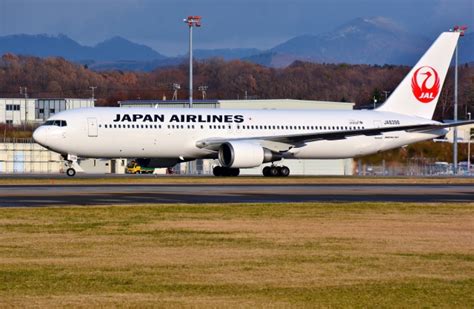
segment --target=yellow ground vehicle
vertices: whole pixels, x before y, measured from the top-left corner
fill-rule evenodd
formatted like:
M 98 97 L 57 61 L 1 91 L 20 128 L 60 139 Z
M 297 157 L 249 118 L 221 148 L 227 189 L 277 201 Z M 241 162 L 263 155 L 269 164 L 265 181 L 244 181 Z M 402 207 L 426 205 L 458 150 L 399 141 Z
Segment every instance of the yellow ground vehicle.
M 127 166 L 126 173 L 131 174 L 151 174 L 154 172 L 155 168 L 149 167 L 143 167 L 137 164 L 137 162 L 133 161 L 131 161 Z

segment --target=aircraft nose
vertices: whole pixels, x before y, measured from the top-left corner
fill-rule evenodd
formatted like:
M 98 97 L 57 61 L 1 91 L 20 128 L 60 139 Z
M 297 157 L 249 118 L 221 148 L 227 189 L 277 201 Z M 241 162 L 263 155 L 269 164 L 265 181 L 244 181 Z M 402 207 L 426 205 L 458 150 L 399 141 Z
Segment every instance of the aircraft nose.
M 47 131 L 45 127 L 38 127 L 33 133 L 33 137 L 34 141 L 43 146 L 45 146 L 47 141 Z

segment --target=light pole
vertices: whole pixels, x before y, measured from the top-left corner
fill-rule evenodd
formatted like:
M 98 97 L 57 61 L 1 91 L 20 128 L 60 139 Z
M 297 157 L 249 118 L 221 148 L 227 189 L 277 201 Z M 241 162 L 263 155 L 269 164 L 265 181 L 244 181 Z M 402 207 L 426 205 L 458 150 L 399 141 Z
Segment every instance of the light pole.
M 468 145 L 468 172 L 471 177 L 471 156 L 470 158 L 471 152 L 470 154 L 471 141 L 474 137 L 474 134 L 470 134 L 469 136 Z
M 468 173 L 470 177 L 471 175 L 471 156 L 470 152 L 471 144 L 471 140 L 474 136 L 474 134 L 471 134 L 471 130 L 469 133 L 468 144 L 468 156 L 467 160 L 468 166 Z M 471 113 L 469 112 L 467 112 L 469 121 L 471 120 Z
M 94 103 L 95 97 L 95 89 L 98 87 L 96 86 L 92 86 L 88 87 L 91 89 L 92 95 L 92 99 Z
M 181 87 L 180 84 L 176 83 L 173 83 L 172 87 L 173 89 L 173 93 L 172 100 L 178 100 L 178 91 Z
M 192 108 L 193 98 L 193 65 L 192 44 L 192 33 L 193 27 L 201 27 L 201 17 L 199 16 L 188 16 L 187 18 L 183 20 L 189 27 L 189 108 Z
M 20 94 L 24 94 L 25 102 L 25 122 L 23 124 L 23 128 L 26 129 L 26 125 L 28 120 L 28 106 L 27 100 L 28 96 L 27 91 L 27 87 L 20 87 Z M 20 111 L 20 122 L 21 120 L 21 109 Z
M 198 90 L 201 91 L 202 95 L 202 100 L 205 100 L 206 98 L 206 94 L 207 94 L 206 92 L 208 88 L 208 86 L 204 85 L 201 86 L 200 87 L 199 85 Z
M 458 118 L 458 54 L 459 40 L 456 45 L 455 52 L 455 69 L 454 92 L 454 122 L 457 122 Z M 458 172 L 458 140 L 457 142 L 458 134 L 457 127 L 454 127 L 453 136 L 453 173 L 455 176 Z M 464 32 L 468 28 L 464 26 L 455 26 L 453 29 L 454 32 L 459 32 L 460 36 L 464 36 Z

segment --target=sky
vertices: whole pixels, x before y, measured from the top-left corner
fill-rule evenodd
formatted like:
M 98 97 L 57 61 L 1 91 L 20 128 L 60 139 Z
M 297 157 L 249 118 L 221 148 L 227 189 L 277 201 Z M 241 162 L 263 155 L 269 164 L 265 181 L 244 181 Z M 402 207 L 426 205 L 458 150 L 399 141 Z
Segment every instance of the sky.
M 138 43 L 147 45 L 168 56 L 187 53 L 187 28 L 182 19 L 189 15 L 202 15 L 202 27 L 194 31 L 194 48 L 251 48 L 268 49 L 297 35 L 308 34 L 316 34 L 328 32 L 355 18 L 382 16 L 391 19 L 407 30 L 432 38 L 456 24 L 466 25 L 472 30 L 474 26 L 474 0 L 0 0 L 0 35 L 17 34 L 21 33 L 34 34 L 44 33 L 54 35 L 62 33 L 85 45 L 92 45 L 117 35 Z

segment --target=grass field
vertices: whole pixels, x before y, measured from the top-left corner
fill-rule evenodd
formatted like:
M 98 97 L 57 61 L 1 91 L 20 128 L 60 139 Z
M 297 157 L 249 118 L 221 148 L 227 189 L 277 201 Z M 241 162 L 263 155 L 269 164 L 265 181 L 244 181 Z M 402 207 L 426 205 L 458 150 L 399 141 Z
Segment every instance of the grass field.
M 173 205 L 92 207 L 35 208 L 31 209 L 0 208 L 0 307 L 20 306 L 25 307 L 262 307 L 459 307 L 472 308 L 474 304 L 474 203 L 470 204 L 310 203 L 300 204 Z

